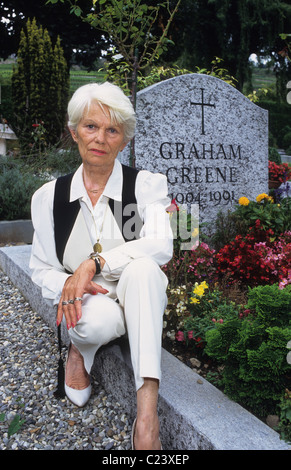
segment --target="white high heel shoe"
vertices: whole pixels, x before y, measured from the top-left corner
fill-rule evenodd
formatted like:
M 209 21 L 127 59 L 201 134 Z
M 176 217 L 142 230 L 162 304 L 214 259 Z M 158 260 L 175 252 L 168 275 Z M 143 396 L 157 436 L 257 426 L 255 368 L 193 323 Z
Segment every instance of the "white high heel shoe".
M 83 407 L 88 401 L 91 395 L 92 389 L 91 383 L 88 387 L 80 390 L 72 388 L 66 385 L 66 382 L 65 385 L 65 392 L 68 399 L 74 404 L 79 407 Z M 67 360 L 70 352 L 71 345 L 70 345 L 68 351 L 67 356 Z
M 72 403 L 79 407 L 83 407 L 88 401 L 90 397 L 92 389 L 91 384 L 86 388 L 81 390 L 74 389 L 70 387 L 65 384 L 65 391 L 68 398 Z

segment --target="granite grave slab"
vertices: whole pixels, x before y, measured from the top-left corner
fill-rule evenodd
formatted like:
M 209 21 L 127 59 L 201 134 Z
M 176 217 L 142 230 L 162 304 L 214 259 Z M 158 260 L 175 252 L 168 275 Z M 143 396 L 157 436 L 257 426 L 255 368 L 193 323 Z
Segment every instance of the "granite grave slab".
M 168 180 L 170 197 L 175 199 L 177 203 L 190 205 L 199 204 L 200 222 L 212 222 L 220 209 L 227 209 L 233 207 L 242 195 L 254 200 L 259 193 L 268 192 L 268 112 L 257 106 L 236 89 L 218 78 L 202 74 L 187 74 L 161 82 L 138 92 L 137 97 L 137 125 L 135 141 L 135 167 L 165 174 Z M 123 163 L 131 164 L 129 146 L 118 156 Z

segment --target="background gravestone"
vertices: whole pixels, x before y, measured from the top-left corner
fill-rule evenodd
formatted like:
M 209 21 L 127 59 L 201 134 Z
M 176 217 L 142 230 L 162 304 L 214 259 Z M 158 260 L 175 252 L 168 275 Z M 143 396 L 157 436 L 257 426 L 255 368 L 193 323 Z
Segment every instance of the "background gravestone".
M 268 192 L 268 112 L 251 102 L 232 86 L 221 80 L 211 76 L 199 74 L 187 74 L 164 81 L 138 92 L 137 97 L 137 125 L 135 143 L 136 167 L 165 174 L 168 179 L 170 197 L 175 199 L 180 204 L 200 204 L 200 222 L 210 222 L 214 220 L 218 211 L 236 204 L 242 195 L 254 200 L 259 193 Z M 128 145 L 119 157 L 121 162 L 130 164 Z

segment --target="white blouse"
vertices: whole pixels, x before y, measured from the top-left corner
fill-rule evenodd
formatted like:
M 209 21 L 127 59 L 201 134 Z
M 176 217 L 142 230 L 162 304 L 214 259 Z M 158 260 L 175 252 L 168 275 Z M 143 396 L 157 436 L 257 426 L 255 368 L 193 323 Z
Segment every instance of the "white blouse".
M 158 173 L 154 174 L 144 170 L 139 171 L 136 181 L 135 191 L 139 215 L 144 222 L 139 239 L 125 243 L 119 233 L 112 233 L 112 224 L 108 223 L 110 213 L 111 221 L 113 217 L 108 206 L 109 197 L 110 198 L 121 202 L 123 177 L 121 163 L 115 159 L 114 168 L 104 190 L 94 208 L 83 183 L 83 164 L 79 167 L 73 177 L 71 186 L 70 201 L 79 199 L 82 213 L 87 229 L 92 245 L 88 255 L 93 251 L 93 246 L 101 232 L 102 256 L 106 262 L 101 274 L 104 282 L 96 281 L 107 288 L 105 284 L 116 282 L 127 264 L 133 259 L 146 256 L 156 261 L 160 266 L 168 262 L 172 258 L 173 238 L 169 217 L 165 209 L 170 205 L 166 177 Z M 33 194 L 31 208 L 34 233 L 30 263 L 32 271 L 32 280 L 41 287 L 43 297 L 52 300 L 55 305 L 59 302 L 64 283 L 69 275 L 59 261 L 56 252 L 54 236 L 53 205 L 55 184 L 56 179 L 45 184 Z

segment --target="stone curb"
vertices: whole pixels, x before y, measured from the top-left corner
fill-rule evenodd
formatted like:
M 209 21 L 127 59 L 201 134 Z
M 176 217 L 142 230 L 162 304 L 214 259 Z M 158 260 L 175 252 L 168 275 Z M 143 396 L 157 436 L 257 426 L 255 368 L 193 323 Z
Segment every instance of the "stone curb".
M 277 433 L 239 405 L 229 399 L 220 391 L 173 356 L 163 349 L 162 354 L 162 379 L 159 397 L 159 411 L 161 431 L 161 438 L 164 449 L 173 450 L 291 450 L 291 446 L 282 441 Z M 135 390 L 128 345 L 124 339 L 101 349 L 96 356 L 93 368 L 94 374 L 108 393 L 112 394 L 133 420 L 135 416 Z M 31 245 L 5 247 L 0 249 L 0 267 L 20 291 L 34 309 L 55 332 L 55 311 L 42 299 L 40 290 L 30 279 L 29 261 Z M 64 342 L 68 341 L 67 333 L 64 329 L 63 334 Z
M 32 220 L 15 220 L 13 221 L 0 221 L 0 243 L 32 243 L 33 231 Z

